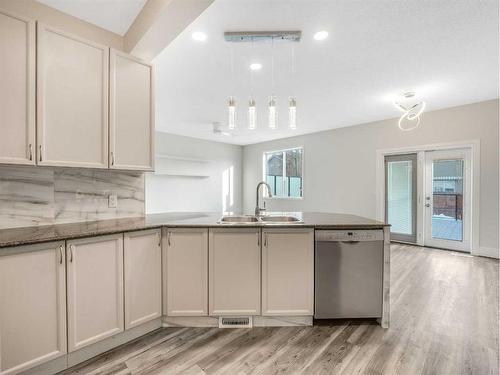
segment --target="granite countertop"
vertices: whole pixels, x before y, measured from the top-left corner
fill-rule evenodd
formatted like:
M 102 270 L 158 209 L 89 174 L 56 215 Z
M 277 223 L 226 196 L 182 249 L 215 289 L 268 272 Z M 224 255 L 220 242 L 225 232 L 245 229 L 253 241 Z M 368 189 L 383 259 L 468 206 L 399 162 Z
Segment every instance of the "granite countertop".
M 301 212 L 278 213 L 273 211 L 272 215 L 285 214 L 296 216 L 301 219 L 301 223 L 268 224 L 259 222 L 250 224 L 222 224 L 218 223 L 222 215 L 218 213 L 174 213 L 152 214 L 141 217 L 137 217 L 87 222 L 83 222 L 4 229 L 0 229 L 0 248 L 5 247 L 23 245 L 76 238 L 94 236 L 146 229 L 159 228 L 164 226 L 193 228 L 198 227 L 271 227 L 275 228 L 284 227 L 307 227 L 319 229 L 382 229 L 386 224 L 378 221 L 348 214 Z

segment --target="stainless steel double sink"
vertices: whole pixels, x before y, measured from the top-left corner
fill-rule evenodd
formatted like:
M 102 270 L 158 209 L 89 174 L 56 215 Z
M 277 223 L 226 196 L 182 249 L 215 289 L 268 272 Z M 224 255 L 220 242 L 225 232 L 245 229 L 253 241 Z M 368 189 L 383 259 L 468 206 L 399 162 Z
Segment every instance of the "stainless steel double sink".
M 241 224 L 297 224 L 301 224 L 304 222 L 298 218 L 294 216 L 282 215 L 283 216 L 273 215 L 254 216 L 248 215 L 239 216 L 233 215 L 228 215 L 222 217 L 219 221 L 220 224 L 234 224 L 232 225 Z

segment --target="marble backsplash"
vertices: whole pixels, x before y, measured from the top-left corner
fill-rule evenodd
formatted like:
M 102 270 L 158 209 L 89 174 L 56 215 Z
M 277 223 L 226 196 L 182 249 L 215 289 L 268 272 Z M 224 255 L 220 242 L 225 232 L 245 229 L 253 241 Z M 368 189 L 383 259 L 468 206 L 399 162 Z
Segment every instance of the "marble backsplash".
M 144 173 L 140 172 L 71 168 L 61 168 L 18 166 L 0 166 L 0 228 L 8 228 L 50 224 L 108 219 L 137 216 L 143 216 L 145 211 Z M 108 208 L 108 198 L 109 194 L 116 194 L 118 199 L 117 208 Z

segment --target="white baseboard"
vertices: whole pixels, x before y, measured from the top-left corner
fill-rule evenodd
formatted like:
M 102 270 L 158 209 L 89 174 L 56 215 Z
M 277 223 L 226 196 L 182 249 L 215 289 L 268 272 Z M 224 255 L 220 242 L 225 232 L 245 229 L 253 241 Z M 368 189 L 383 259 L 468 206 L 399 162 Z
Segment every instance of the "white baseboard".
M 500 253 L 498 248 L 488 247 L 478 247 L 480 248 L 475 251 L 473 251 L 472 255 L 477 256 L 489 257 L 490 258 L 500 259 Z

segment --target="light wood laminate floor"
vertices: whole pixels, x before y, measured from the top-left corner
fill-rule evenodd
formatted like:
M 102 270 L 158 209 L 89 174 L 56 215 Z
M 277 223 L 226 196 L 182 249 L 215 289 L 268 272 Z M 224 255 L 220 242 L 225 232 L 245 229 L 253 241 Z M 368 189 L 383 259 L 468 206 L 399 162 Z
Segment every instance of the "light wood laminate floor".
M 499 374 L 499 368 L 499 283 L 499 264 L 497 260 L 465 255 L 459 253 L 400 245 L 391 245 L 391 327 L 386 331 L 374 323 L 363 321 L 344 321 L 309 327 L 293 327 L 237 329 L 193 328 L 171 328 L 161 329 L 65 372 L 75 374 L 185 374 L 189 375 L 216 374 L 440 374 Z

